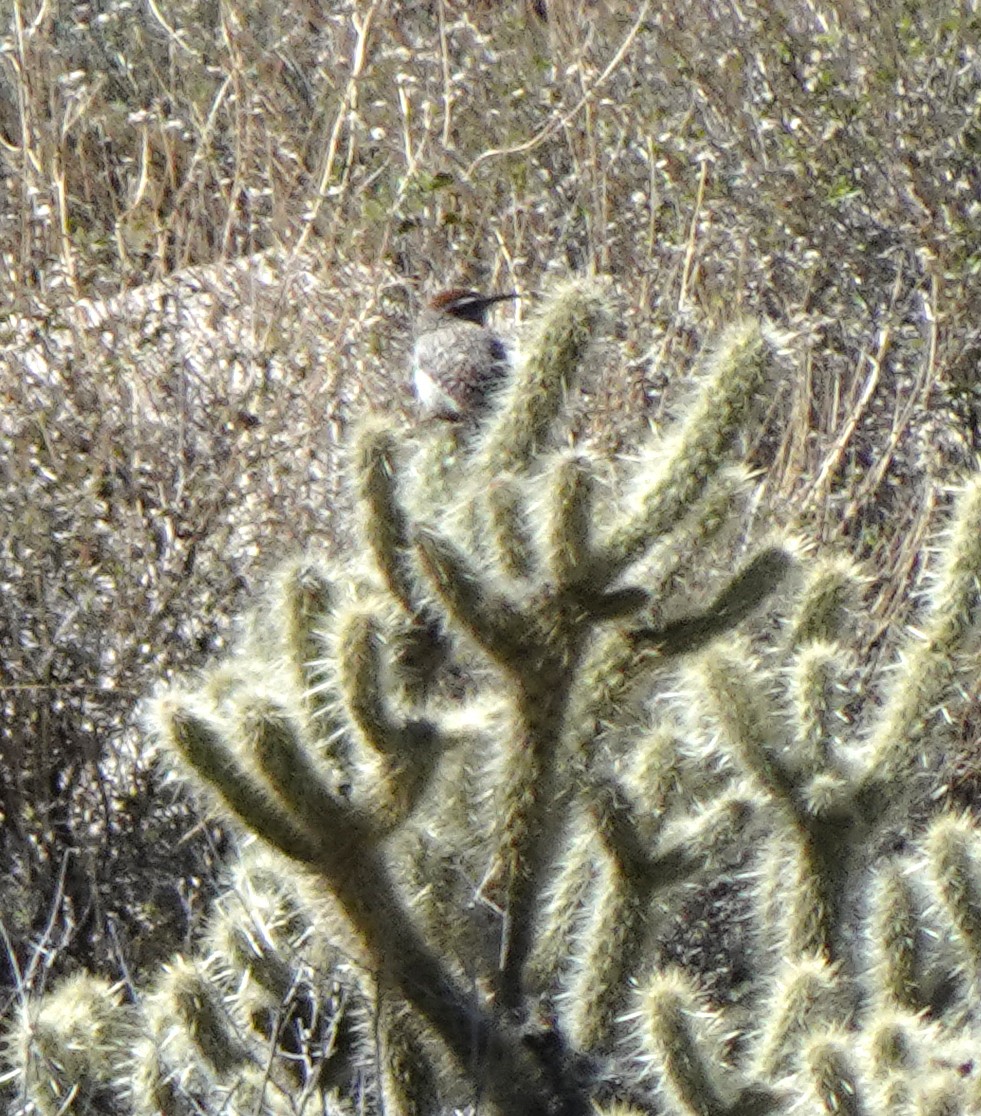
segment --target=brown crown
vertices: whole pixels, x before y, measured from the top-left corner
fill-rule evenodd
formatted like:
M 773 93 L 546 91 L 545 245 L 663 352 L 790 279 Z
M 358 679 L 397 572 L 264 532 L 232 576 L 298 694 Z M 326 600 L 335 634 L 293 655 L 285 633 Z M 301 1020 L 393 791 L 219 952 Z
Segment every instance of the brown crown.
M 487 312 L 490 306 L 499 301 L 519 297 L 516 292 L 483 296 L 479 292 L 465 288 L 451 288 L 438 293 L 429 303 L 430 309 L 446 313 L 458 318 L 478 324 L 484 324 Z

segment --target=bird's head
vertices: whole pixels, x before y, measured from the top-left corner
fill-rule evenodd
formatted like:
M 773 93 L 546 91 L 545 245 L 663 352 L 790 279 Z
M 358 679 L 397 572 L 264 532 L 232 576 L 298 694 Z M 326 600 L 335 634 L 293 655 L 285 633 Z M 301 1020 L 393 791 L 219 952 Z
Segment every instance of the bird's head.
M 519 297 L 517 292 L 505 293 L 485 296 L 474 290 L 463 288 L 452 288 L 439 293 L 429 302 L 429 309 L 437 313 L 447 314 L 453 317 L 479 325 L 485 325 L 487 312 L 492 305 L 500 301 Z

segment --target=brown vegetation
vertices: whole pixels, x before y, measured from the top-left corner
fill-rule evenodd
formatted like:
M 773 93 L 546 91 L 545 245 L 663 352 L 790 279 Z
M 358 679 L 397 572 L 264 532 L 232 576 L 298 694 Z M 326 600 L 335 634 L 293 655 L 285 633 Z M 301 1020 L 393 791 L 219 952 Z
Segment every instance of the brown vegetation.
M 769 317 L 796 351 L 758 447 L 767 511 L 859 556 L 881 580 L 871 599 L 880 627 L 905 610 L 923 572 L 915 564 L 936 507 L 979 449 L 981 328 L 978 165 L 981 18 L 966 5 L 767 3 L 620 6 L 572 0 L 534 3 L 368 2 L 79 4 L 2 2 L 0 57 L 0 338 L 0 508 L 0 772 L 7 984 L 34 985 L 81 962 L 115 976 L 157 961 L 192 931 L 215 847 L 187 808 L 142 763 L 134 711 L 153 679 L 195 666 L 225 643 L 230 621 L 265 570 L 291 552 L 337 542 L 339 448 L 352 417 L 366 405 L 404 409 L 407 317 L 424 291 L 455 280 L 534 296 L 554 273 L 589 270 L 611 274 L 619 297 L 615 383 L 600 356 L 584 389 L 581 433 L 629 448 L 635 429 L 670 412 L 686 363 L 707 335 L 738 312 Z

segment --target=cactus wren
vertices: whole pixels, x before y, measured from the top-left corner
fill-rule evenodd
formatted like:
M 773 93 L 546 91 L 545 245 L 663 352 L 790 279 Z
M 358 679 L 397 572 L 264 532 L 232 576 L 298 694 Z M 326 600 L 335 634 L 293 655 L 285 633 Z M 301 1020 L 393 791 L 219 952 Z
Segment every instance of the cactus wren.
M 454 288 L 437 294 L 418 318 L 412 361 L 412 377 L 414 390 L 423 414 L 451 420 L 474 419 L 481 417 L 494 390 L 510 369 L 510 358 L 503 340 L 485 325 L 489 308 L 498 301 L 519 297 L 515 292 L 488 296 L 464 288 Z

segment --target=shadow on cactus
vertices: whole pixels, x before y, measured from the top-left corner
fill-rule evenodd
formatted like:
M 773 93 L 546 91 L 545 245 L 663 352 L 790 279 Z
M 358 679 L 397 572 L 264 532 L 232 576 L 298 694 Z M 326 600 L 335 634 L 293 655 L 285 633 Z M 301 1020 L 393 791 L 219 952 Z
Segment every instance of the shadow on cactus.
M 969 819 L 929 815 L 948 711 L 971 644 L 981 566 L 981 482 L 961 493 L 921 628 L 888 683 L 864 703 L 852 651 L 861 580 L 845 561 L 813 557 L 795 578 L 791 544 L 760 546 L 734 566 L 736 511 L 751 485 L 733 461 L 767 383 L 774 346 L 752 322 L 731 326 L 704 357 L 691 402 L 676 427 L 625 461 L 563 446 L 569 399 L 605 313 L 596 289 L 574 282 L 547 304 L 510 383 L 484 426 L 430 424 L 405 433 L 378 419 L 362 428 L 351 457 L 364 552 L 290 564 L 245 626 L 236 652 L 191 690 L 171 690 L 154 701 L 150 722 L 166 754 L 259 841 L 244 841 L 235 880 L 196 959 L 177 959 L 136 1006 L 93 984 L 102 1050 L 114 1010 L 127 1047 L 72 1071 L 57 1057 L 55 996 L 26 1006 L 16 1048 L 30 1100 L 44 1113 L 89 1095 L 122 1111 L 299 1113 L 365 1107 L 420 1114 L 481 1103 L 508 1114 L 585 1114 L 595 1107 L 733 1115 L 788 1110 L 806 1100 L 829 1110 L 921 1105 L 942 1094 L 966 1109 L 981 1101 L 975 1070 L 960 1050 L 975 1032 L 974 987 L 981 951 L 978 835 Z M 669 953 L 694 897 L 715 895 L 706 938 L 726 934 L 734 975 L 723 992 L 711 983 L 710 945 Z M 896 852 L 895 834 L 911 810 L 929 828 L 921 852 Z M 787 617 L 749 634 L 745 621 L 783 585 Z M 855 730 L 845 714 L 864 704 L 864 723 Z M 63 1026 L 63 1040 L 76 1050 L 85 1040 Z

